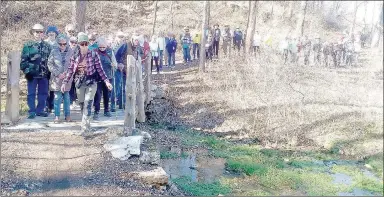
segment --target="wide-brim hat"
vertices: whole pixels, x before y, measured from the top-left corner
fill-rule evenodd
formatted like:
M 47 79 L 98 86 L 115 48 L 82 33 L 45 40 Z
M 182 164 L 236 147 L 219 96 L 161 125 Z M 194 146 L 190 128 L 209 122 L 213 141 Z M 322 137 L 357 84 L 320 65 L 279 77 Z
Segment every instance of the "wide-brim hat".
M 44 31 L 44 26 L 40 24 L 35 24 L 29 31 L 32 36 L 33 34 L 33 33 L 35 30 L 39 30 Z

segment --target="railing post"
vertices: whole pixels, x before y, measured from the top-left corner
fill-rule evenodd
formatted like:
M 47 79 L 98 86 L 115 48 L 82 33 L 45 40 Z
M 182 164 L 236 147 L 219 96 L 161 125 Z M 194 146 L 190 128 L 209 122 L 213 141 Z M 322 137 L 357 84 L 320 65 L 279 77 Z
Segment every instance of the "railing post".
M 138 111 L 136 119 L 139 122 L 145 122 L 145 118 L 144 103 L 145 102 L 144 97 L 144 86 L 142 76 L 142 64 L 140 56 L 137 61 L 136 59 L 136 70 L 137 68 L 136 77 L 138 91 L 137 94 L 137 109 Z
M 19 121 L 19 108 L 20 110 L 19 101 L 19 95 L 20 89 L 19 85 L 20 77 L 20 66 L 21 56 L 20 51 L 13 51 L 8 54 L 7 79 L 6 109 L 5 114 L 9 120 L 13 123 Z
M 126 89 L 126 100 L 124 114 L 124 133 L 127 135 L 131 135 L 134 128 L 135 128 L 136 112 L 135 113 L 136 107 L 136 72 L 135 59 L 132 55 L 128 55 L 127 58 L 127 68 Z

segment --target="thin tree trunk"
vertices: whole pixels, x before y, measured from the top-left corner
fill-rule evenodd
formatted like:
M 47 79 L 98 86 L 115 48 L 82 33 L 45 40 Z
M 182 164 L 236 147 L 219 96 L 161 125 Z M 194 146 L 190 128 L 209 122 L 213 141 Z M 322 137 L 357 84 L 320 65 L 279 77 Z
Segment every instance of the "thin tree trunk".
M 357 2 L 356 0 L 354 3 L 354 15 L 352 27 L 351 31 L 351 35 L 354 35 L 354 33 L 356 22 L 356 16 L 358 7 Z M 353 44 L 354 43 L 354 39 L 352 39 Z
M 155 2 L 154 15 L 153 26 L 152 31 L 152 35 L 154 35 L 155 31 L 156 24 L 157 12 L 157 7 L 158 1 L 156 0 Z
M 367 24 L 366 23 L 367 8 L 367 3 L 369 3 L 365 1 L 364 4 L 364 29 L 365 29 Z
M 207 25 L 210 26 L 210 1 L 207 6 L 208 6 L 207 10 L 208 8 L 207 17 Z
M 251 25 L 247 31 L 246 38 L 246 42 L 244 46 L 246 47 L 246 54 L 250 54 L 251 50 L 252 43 L 253 37 L 255 31 L 257 16 L 257 5 L 258 1 L 254 1 L 252 7 L 251 22 L 252 20 Z
M 171 1 L 170 9 L 171 15 L 171 23 L 172 33 L 174 30 L 174 18 L 173 7 L 174 1 Z
M 382 29 L 381 25 L 382 25 L 383 9 L 383 4 L 379 4 L 380 10 L 381 10 L 379 15 L 378 13 L 376 20 L 373 20 L 373 31 L 372 36 L 371 47 L 378 47 L 381 39 L 383 29 Z
M 209 11 L 210 5 L 209 7 L 210 2 L 209 1 L 205 1 L 204 4 L 204 13 L 202 22 L 201 37 L 202 39 L 200 47 L 200 54 L 199 71 L 201 72 L 205 72 L 205 63 L 206 59 L 205 48 L 205 44 L 207 39 L 205 35 L 205 31 L 208 27 L 208 23 Z
M 301 11 L 300 17 L 297 23 L 297 26 L 296 31 L 297 31 L 299 35 L 303 36 L 304 32 L 305 17 L 306 13 L 307 5 L 307 1 L 305 0 L 306 1 L 301 1 L 301 9 L 300 13 Z
M 249 5 L 247 21 L 246 30 L 246 39 L 243 41 L 245 41 L 244 45 L 246 49 L 244 52 L 247 54 L 249 53 L 249 49 L 247 48 L 249 48 L 250 36 L 249 38 L 250 32 L 250 26 L 252 11 L 254 6 L 253 5 L 253 1 L 249 1 Z
M 85 32 L 85 19 L 86 13 L 87 1 L 81 0 L 77 1 L 73 1 L 72 4 L 72 22 L 75 26 L 76 30 L 79 32 Z
M 296 1 L 290 1 L 289 6 L 289 19 L 291 19 L 293 15 L 293 10 L 294 2 Z

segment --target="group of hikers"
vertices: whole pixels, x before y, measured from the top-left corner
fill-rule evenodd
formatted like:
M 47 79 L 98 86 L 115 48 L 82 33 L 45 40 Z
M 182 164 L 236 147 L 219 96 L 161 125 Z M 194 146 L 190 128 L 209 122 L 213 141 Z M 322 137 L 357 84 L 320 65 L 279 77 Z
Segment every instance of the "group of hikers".
M 24 43 L 21 56 L 20 68 L 27 80 L 27 104 L 29 108 L 28 119 L 33 119 L 37 116 L 45 117 L 54 112 L 54 123 L 60 123 L 61 104 L 63 103 L 64 121 L 71 122 L 71 110 L 80 108 L 82 116 L 81 130 L 83 134 L 91 132 L 90 123 L 91 119 L 98 120 L 100 111 L 101 98 L 103 97 L 104 111 L 104 116 L 111 117 L 111 112 L 116 112 L 116 108 L 124 109 L 125 103 L 125 86 L 127 71 L 127 56 L 131 55 L 143 65 L 147 58 L 151 58 L 151 74 L 155 65 L 157 74 L 162 70 L 163 66 L 175 67 L 175 55 L 179 41 L 183 52 L 185 66 L 200 57 L 201 34 L 191 35 L 188 28 L 184 28 L 183 32 L 180 36 L 180 40 L 176 40 L 176 34 L 160 32 L 149 40 L 149 36 L 145 34 L 134 33 L 130 36 L 122 31 L 118 31 L 115 38 L 94 33 L 77 32 L 75 26 L 71 24 L 65 25 L 65 30 L 61 32 L 56 26 L 50 26 L 46 28 L 40 24 L 36 24 L 29 30 L 34 39 Z M 222 35 L 218 25 L 213 28 L 207 28 L 205 35 L 207 40 L 206 55 L 210 60 L 214 56 L 218 57 L 219 41 L 223 37 L 223 48 L 226 55 L 230 50 L 232 36 L 227 25 Z M 233 47 L 239 50 L 242 43 L 242 32 L 236 27 L 233 38 Z M 193 59 L 192 61 L 189 49 L 193 49 Z M 91 112 L 94 106 L 93 118 Z
M 351 66 L 353 64 L 357 64 L 358 60 L 358 56 L 362 45 L 361 34 L 351 34 L 345 30 L 339 40 L 335 40 L 332 42 L 326 41 L 322 41 L 318 34 L 315 35 L 313 40 L 309 39 L 306 35 L 302 38 L 298 37 L 294 37 L 290 38 L 288 35 L 280 44 L 280 48 L 283 55 L 284 64 L 288 63 L 290 58 L 291 63 L 299 63 L 299 57 L 303 57 L 303 61 L 304 65 L 308 65 L 311 61 L 311 52 L 313 55 L 313 60 L 312 62 L 316 65 L 324 65 L 328 67 L 333 64 L 334 67 L 338 67 L 343 64 L 347 66 Z
M 179 42 L 183 53 L 184 65 L 189 65 L 193 61 L 199 59 L 202 39 L 199 32 L 192 34 L 186 26 L 177 41 L 176 34 L 160 32 L 149 39 L 149 35 L 134 33 L 130 36 L 122 31 L 117 31 L 115 37 L 99 35 L 95 32 L 91 33 L 77 32 L 74 25 L 70 24 L 66 25 L 63 33 L 55 26 L 49 26 L 45 29 L 42 24 L 35 24 L 30 31 L 34 39 L 26 42 L 22 50 L 20 67 L 27 80 L 27 102 L 29 109 L 29 114 L 28 118 L 32 119 L 38 116 L 46 117 L 54 111 L 54 122 L 59 124 L 60 120 L 61 105 L 63 102 L 64 120 L 71 123 L 71 110 L 79 108 L 82 114 L 82 120 L 81 129 L 83 133 L 91 132 L 90 119 L 99 120 L 101 100 L 103 96 L 104 116 L 111 117 L 111 112 L 116 112 L 116 108 L 124 109 L 125 103 L 125 87 L 127 71 L 127 55 L 132 55 L 137 61 L 142 63 L 143 73 L 145 68 L 144 64 L 149 57 L 151 64 L 151 73 L 154 68 L 158 74 L 165 67 L 175 68 L 175 56 Z M 313 42 L 306 35 L 302 40 L 288 37 L 280 44 L 286 64 L 289 54 L 292 62 L 298 62 L 298 53 L 303 52 L 304 56 L 304 63 L 308 64 L 311 50 L 314 54 L 314 62 L 320 62 L 320 57 L 323 53 L 325 65 L 329 65 L 328 59 L 333 59 L 336 64 L 340 64 L 341 58 L 347 61 L 352 49 L 358 51 L 355 43 L 359 43 L 359 39 L 353 37 L 355 45 L 351 45 L 351 40 L 349 36 L 344 36 L 340 42 L 336 43 L 320 42 L 318 35 Z M 232 48 L 238 55 L 244 47 L 244 35 L 238 26 L 232 32 L 227 24 L 222 31 L 217 23 L 212 27 L 206 28 L 204 35 L 206 40 L 205 49 L 205 56 L 208 61 L 219 56 L 219 49 L 221 46 L 224 56 L 230 56 Z M 252 53 L 260 54 L 260 47 L 271 47 L 271 36 L 265 36 L 263 40 L 257 30 L 252 38 Z M 92 107 L 94 107 L 93 118 L 92 115 Z M 37 95 L 37 105 L 35 104 Z

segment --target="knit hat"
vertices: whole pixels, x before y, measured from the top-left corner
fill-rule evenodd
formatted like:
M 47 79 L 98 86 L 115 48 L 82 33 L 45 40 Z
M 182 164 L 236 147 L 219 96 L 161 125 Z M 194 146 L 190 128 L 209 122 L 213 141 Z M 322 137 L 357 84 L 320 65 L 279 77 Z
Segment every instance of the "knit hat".
M 107 47 L 108 43 L 107 40 L 103 37 L 99 37 L 96 42 L 99 44 L 97 45 L 106 45 Z
M 56 26 L 48 26 L 46 31 L 45 34 L 48 34 L 49 32 L 53 32 L 57 35 L 56 36 L 59 34 L 58 30 Z
M 77 37 L 72 36 L 70 39 L 71 42 L 77 42 Z
M 79 43 L 84 42 L 89 42 L 88 35 L 83 32 L 79 32 L 77 39 Z
M 66 35 L 64 34 L 59 34 L 56 39 L 57 42 L 59 43 L 60 40 L 65 40 L 67 42 L 68 39 Z

